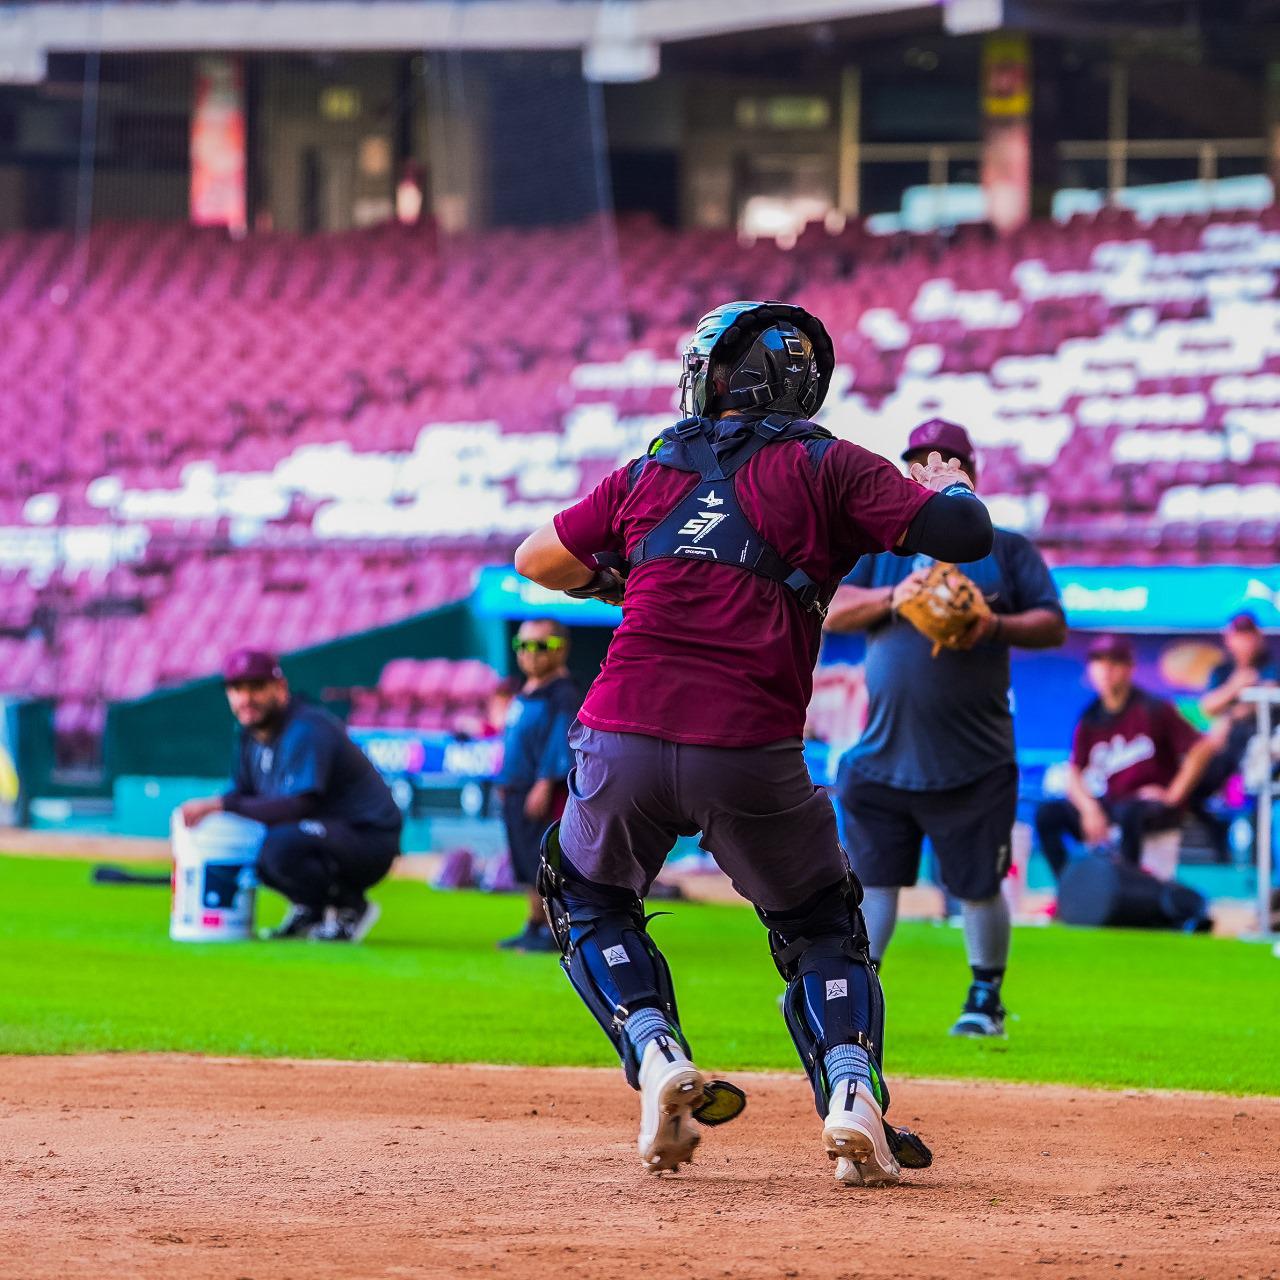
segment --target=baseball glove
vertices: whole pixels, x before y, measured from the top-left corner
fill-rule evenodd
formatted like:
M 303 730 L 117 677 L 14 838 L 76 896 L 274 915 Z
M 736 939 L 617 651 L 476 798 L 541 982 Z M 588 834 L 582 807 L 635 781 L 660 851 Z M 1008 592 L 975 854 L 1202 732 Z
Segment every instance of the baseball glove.
M 912 624 L 928 639 L 933 641 L 932 653 L 935 658 L 942 648 L 959 649 L 965 637 L 980 620 L 990 615 L 990 608 L 977 585 L 953 564 L 939 561 L 934 563 L 924 578 L 913 584 L 905 598 L 896 607 L 896 612 Z

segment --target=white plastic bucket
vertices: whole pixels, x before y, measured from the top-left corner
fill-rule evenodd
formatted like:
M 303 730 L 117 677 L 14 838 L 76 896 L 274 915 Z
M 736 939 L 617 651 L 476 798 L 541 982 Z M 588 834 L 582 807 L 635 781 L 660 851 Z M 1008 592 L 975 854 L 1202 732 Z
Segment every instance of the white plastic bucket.
M 171 845 L 173 857 L 170 938 L 180 941 L 234 941 L 252 938 L 256 890 L 255 863 L 266 829 L 264 825 L 232 813 L 213 813 L 191 829 L 183 823 L 180 811 L 175 811 L 171 823 Z

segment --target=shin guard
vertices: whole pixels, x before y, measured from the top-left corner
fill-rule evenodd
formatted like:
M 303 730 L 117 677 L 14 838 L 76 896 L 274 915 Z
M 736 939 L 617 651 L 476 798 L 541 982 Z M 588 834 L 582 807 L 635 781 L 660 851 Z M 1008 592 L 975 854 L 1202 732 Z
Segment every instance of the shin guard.
M 787 985 L 782 1007 L 789 1031 L 813 1086 L 818 1114 L 825 1116 L 831 1095 L 824 1062 L 827 1051 L 838 1044 L 856 1044 L 865 1049 L 871 1062 L 872 1086 L 883 1112 L 888 1107 L 889 1097 L 881 1066 L 883 1052 L 884 1002 L 878 976 L 870 962 L 867 939 L 859 907 L 860 893 L 853 876 L 831 885 L 791 912 L 758 912 L 768 929 L 773 960 Z
M 570 981 L 619 1054 L 629 1084 L 639 1088 L 639 1060 L 622 1027 L 630 1014 L 643 1007 L 653 1007 L 665 1016 L 674 1037 L 688 1055 L 689 1047 L 680 1028 L 673 986 L 667 962 L 647 932 L 647 921 L 640 898 L 626 890 L 584 881 L 565 868 L 559 847 L 557 822 L 544 837 L 538 884 L 552 932 L 562 954 L 561 965 Z

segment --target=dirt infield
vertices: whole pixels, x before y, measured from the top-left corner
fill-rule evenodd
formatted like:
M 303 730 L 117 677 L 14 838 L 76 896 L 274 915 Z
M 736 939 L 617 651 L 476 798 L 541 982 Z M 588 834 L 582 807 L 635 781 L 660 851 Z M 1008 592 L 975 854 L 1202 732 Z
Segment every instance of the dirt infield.
M 1280 1100 L 1100 1093 L 1078 1089 L 915 1082 L 900 1084 L 893 1112 L 901 1123 L 916 1122 L 934 1145 L 937 1163 L 896 1190 L 839 1189 L 818 1149 L 816 1120 L 799 1079 L 741 1076 L 751 1101 L 742 1120 L 706 1138 L 692 1171 L 659 1177 L 644 1174 L 633 1151 L 634 1101 L 613 1071 L 106 1057 L 0 1059 L 0 1275 L 7 1277 L 169 1276 L 270 1278 L 501 1276 L 543 1278 L 993 1276 L 1034 1269 L 1035 1276 L 1277 1276 L 1280 1268 Z

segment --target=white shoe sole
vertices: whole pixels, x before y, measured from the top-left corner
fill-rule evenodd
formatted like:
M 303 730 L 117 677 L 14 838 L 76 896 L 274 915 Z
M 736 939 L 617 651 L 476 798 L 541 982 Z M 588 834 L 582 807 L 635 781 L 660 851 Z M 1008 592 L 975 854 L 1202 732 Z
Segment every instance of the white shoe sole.
M 869 1106 L 865 1112 L 838 1112 L 828 1117 L 823 1129 L 823 1143 L 829 1158 L 836 1162 L 835 1179 L 845 1185 L 868 1186 L 896 1185 L 900 1179 L 900 1166 L 890 1151 L 879 1118 L 871 1119 Z
M 348 938 L 325 936 L 317 931 L 331 925 L 331 918 L 325 921 L 309 934 L 309 941 L 328 944 L 340 942 L 348 946 L 361 942 L 366 936 L 380 917 L 380 908 L 374 903 L 369 903 L 358 926 Z
M 354 932 L 351 939 L 352 943 L 358 943 L 364 939 L 379 919 L 381 913 L 379 905 L 370 901 L 358 927 Z
M 644 1123 L 637 1145 L 643 1165 L 649 1172 L 676 1171 L 681 1164 L 689 1163 L 701 1137 L 692 1113 L 703 1102 L 705 1078 L 693 1063 L 676 1063 L 663 1078 L 651 1086 L 654 1096 L 647 1090 L 642 1091 L 642 1115 Z
M 962 1014 L 950 1030 L 950 1035 L 958 1037 L 1008 1039 L 1003 1020 L 997 1021 L 986 1015 Z

